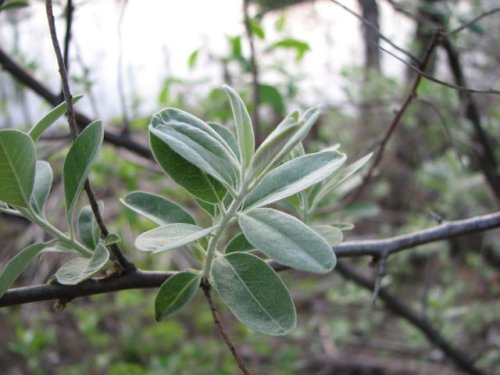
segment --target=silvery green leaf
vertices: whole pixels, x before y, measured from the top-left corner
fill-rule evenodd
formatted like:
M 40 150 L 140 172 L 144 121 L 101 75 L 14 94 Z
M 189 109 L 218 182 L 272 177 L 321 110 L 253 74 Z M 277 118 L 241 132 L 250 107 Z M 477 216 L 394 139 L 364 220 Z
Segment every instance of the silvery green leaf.
M 60 118 L 67 110 L 67 106 L 65 101 L 54 108 L 37 123 L 28 133 L 35 142 L 37 141 L 43 132 Z M 75 103 L 83 97 L 83 95 L 76 95 L 72 98 L 72 102 Z
M 296 313 L 294 305 L 287 288 L 273 269 L 266 263 L 257 257 L 247 253 L 233 253 L 214 259 L 212 267 L 212 276 L 215 287 L 218 293 L 237 319 L 255 331 L 270 335 L 286 335 L 296 328 Z
M 30 201 L 32 207 L 38 214 L 42 214 L 46 201 L 49 195 L 52 184 L 53 177 L 53 173 L 50 164 L 44 161 L 36 160 L 35 178 L 34 185 Z
M 37 243 L 29 246 L 18 252 L 13 258 L 8 261 L 3 269 L 0 273 L 0 298 L 10 288 L 11 288 L 16 280 L 21 274 L 31 260 L 35 258 L 47 245 L 43 243 Z
M 104 132 L 102 121 L 95 121 L 86 127 L 79 135 L 72 145 L 65 159 L 63 170 L 63 176 L 66 205 L 68 220 L 71 224 L 73 210 L 79 195 L 82 190 L 91 168 L 98 156 L 102 144 Z
M 341 243 L 343 239 L 343 235 L 340 229 L 332 225 L 321 224 L 319 225 L 313 225 L 312 228 L 326 240 L 331 247 L 336 246 Z
M 87 247 L 94 250 L 99 242 L 101 232 L 96 220 L 94 214 L 90 205 L 88 205 L 83 207 L 80 211 L 78 218 L 78 230 L 80 239 Z
M 109 251 L 100 243 L 95 250 L 91 258 L 87 258 L 79 257 L 71 259 L 58 269 L 55 276 L 58 282 L 63 285 L 75 285 L 89 278 L 102 269 L 109 259 Z
M 232 157 L 226 149 L 215 139 L 209 136 L 204 132 L 196 128 L 183 124 L 171 124 L 167 126 L 150 127 L 150 132 L 167 144 L 173 150 L 183 158 L 228 187 L 235 186 L 238 172 L 234 164 L 231 164 Z
M 248 167 L 252 159 L 254 153 L 255 145 L 254 134 L 251 119 L 246 107 L 243 101 L 236 91 L 224 84 L 223 88 L 229 98 L 235 122 L 237 139 L 239 147 L 242 164 L 244 168 Z
M 270 208 L 257 208 L 244 213 L 239 213 L 239 225 L 245 236 L 252 245 L 269 257 L 287 266 L 298 269 L 318 273 L 325 273 L 333 269 L 337 259 L 326 240 L 315 231 L 293 216 L 284 213 Z
M 232 131 L 226 127 L 220 124 L 213 122 L 208 122 L 208 125 L 211 127 L 222 137 L 229 147 L 233 154 L 236 159 L 241 162 L 240 159 L 238 144 L 236 139 Z
M 155 159 L 165 172 L 177 183 L 183 187 L 200 200 L 211 203 L 216 203 L 221 201 L 227 192 L 223 185 L 215 179 L 205 173 L 200 169 L 188 161 L 178 154 L 163 141 L 157 137 L 150 131 L 149 134 L 150 143 Z
M 218 226 L 214 226 L 207 228 L 202 228 L 196 225 L 181 223 L 175 223 L 173 224 L 168 224 L 143 233 L 136 238 L 135 245 L 139 250 L 153 252 L 155 253 L 174 249 L 200 239 L 211 233 Z
M 192 272 L 179 272 L 169 277 L 159 288 L 155 301 L 155 316 L 157 321 L 160 321 L 172 315 L 186 306 L 192 299 L 196 293 L 198 291 L 201 279 L 200 275 Z
M 4 129 L 0 131 L 0 201 L 19 207 L 28 208 L 30 204 L 30 198 L 34 187 L 36 155 L 35 146 L 31 138 L 26 134 L 20 131 L 11 129 Z
M 163 197 L 158 195 L 140 191 L 130 193 L 123 199 L 120 200 L 125 206 L 158 224 L 163 225 L 171 223 L 182 223 L 195 224 L 195 221 L 189 213 L 177 204 Z
M 262 179 L 248 195 L 244 203 L 244 208 L 263 206 L 290 196 L 309 187 L 322 181 L 327 178 L 342 165 L 346 158 L 344 154 L 339 153 L 335 151 L 327 151 L 312 154 L 308 154 L 291 160 L 274 169 L 263 177 Z
M 250 251 L 255 249 L 255 248 L 246 238 L 243 233 L 240 233 L 236 235 L 227 243 L 225 250 L 226 255 L 227 254 L 235 252 L 245 252 Z

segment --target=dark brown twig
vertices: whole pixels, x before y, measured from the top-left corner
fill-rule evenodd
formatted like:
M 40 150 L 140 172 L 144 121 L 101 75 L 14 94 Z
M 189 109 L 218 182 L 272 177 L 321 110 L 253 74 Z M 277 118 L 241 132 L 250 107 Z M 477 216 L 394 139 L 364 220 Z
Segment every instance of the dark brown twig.
M 69 71 L 69 54 L 72 34 L 72 30 L 74 10 L 73 0 L 68 0 L 66 7 L 66 30 L 64 42 L 64 57 L 63 61 L 67 71 Z
M 492 9 L 484 12 L 470 20 L 464 23 L 460 26 L 452 30 L 447 32 L 445 35 L 447 37 L 454 36 L 452 35 L 456 34 L 469 27 L 480 20 L 493 14 L 500 11 L 500 7 L 496 7 Z
M 57 37 L 52 5 L 52 0 L 46 0 L 46 10 L 50 33 L 51 38 L 59 69 L 61 78 L 64 97 L 67 108 L 67 115 L 70 127 L 70 131 L 73 139 L 77 138 L 79 129 L 76 121 L 76 117 L 72 101 L 72 95 L 70 90 L 66 67 L 64 61 Z M 84 186 L 86 192 L 93 212 L 102 234 L 105 239 L 109 232 L 103 220 L 95 194 L 91 186 L 89 179 L 86 179 Z M 128 261 L 116 244 L 109 245 L 109 247 L 114 258 L 123 271 L 128 271 L 136 268 L 130 261 Z
M 226 332 L 218 314 L 216 306 L 212 298 L 211 293 L 211 286 L 207 280 L 202 280 L 201 287 L 208 302 L 213 318 L 215 324 L 220 334 L 223 338 L 225 342 L 232 354 L 243 374 L 250 375 L 250 373 L 243 360 L 239 354 L 236 348 Z
M 384 254 L 389 256 L 401 251 L 413 248 L 422 245 L 469 234 L 487 231 L 500 227 L 500 212 L 479 216 L 461 220 L 451 221 L 426 229 L 403 235 L 380 240 L 348 241 L 340 244 L 334 248 L 337 258 L 369 256 L 377 258 Z M 133 270 L 124 274 L 100 280 L 88 280 L 74 286 L 50 285 L 41 285 L 10 289 L 5 295 L 0 298 L 0 307 L 17 305 L 40 301 L 58 299 L 70 300 L 79 297 L 128 289 L 153 288 L 158 287 L 173 273 L 169 272 L 157 272 L 137 270 Z M 277 271 L 282 271 L 289 268 L 273 261 L 268 263 Z
M 339 207 L 344 207 L 358 198 L 367 186 L 373 175 L 376 168 L 382 160 L 388 142 L 396 129 L 409 106 L 416 97 L 418 88 L 422 78 L 422 74 L 417 74 L 411 87 L 399 110 L 396 113 L 379 144 L 378 149 L 375 155 L 368 171 L 363 177 L 363 180 L 356 190 L 355 190 L 339 203 Z M 423 60 L 419 67 L 421 71 L 425 70 L 435 49 L 438 44 L 441 34 L 441 30 L 437 30 L 434 34 L 430 42 Z

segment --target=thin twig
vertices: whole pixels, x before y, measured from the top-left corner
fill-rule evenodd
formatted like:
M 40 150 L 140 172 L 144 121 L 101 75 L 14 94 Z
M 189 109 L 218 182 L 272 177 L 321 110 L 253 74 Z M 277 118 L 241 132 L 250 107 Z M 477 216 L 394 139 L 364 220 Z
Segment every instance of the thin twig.
M 427 339 L 443 351 L 448 358 L 454 362 L 457 367 L 469 374 L 476 375 L 486 375 L 483 371 L 474 366 L 473 362 L 465 353 L 454 347 L 449 343 L 429 321 L 418 315 L 395 297 L 383 289 L 379 290 L 379 297 L 385 304 L 389 310 L 408 321 L 425 335 Z M 340 261 L 337 265 L 336 270 L 346 278 L 352 281 L 370 291 L 374 289 L 373 283 L 350 268 Z
M 475 23 L 482 19 L 495 13 L 500 11 L 500 7 L 497 7 L 490 10 L 484 12 L 470 20 L 464 23 L 460 26 L 452 30 L 447 32 L 444 37 L 449 37 L 454 35 L 471 26 Z
M 356 190 L 355 190 L 339 203 L 339 207 L 344 207 L 358 198 L 365 188 L 371 179 L 376 168 L 382 160 L 387 144 L 412 101 L 415 99 L 418 88 L 422 78 L 422 74 L 417 74 L 411 87 L 410 90 L 399 109 L 396 113 L 379 145 L 378 149 L 367 173 L 363 176 L 363 180 Z M 437 30 L 434 34 L 430 42 L 423 60 L 419 68 L 421 70 L 425 70 L 429 62 L 433 52 L 437 45 L 441 34 L 441 30 Z
M 243 4 L 244 22 L 246 32 L 249 44 L 250 50 L 250 61 L 252 77 L 252 99 L 253 103 L 252 118 L 252 122 L 254 127 L 255 137 L 258 144 L 260 141 L 260 119 L 259 112 L 260 98 L 259 75 L 258 65 L 256 59 L 256 54 L 254 38 L 253 32 L 251 26 L 251 20 L 249 14 L 249 0 L 244 0 Z
M 62 82 L 63 92 L 67 108 L 67 114 L 70 126 L 71 138 L 76 139 L 78 135 L 78 126 L 76 121 L 76 117 L 72 101 L 72 95 L 70 90 L 66 67 L 64 61 L 57 37 L 54 15 L 53 16 L 52 0 L 46 0 L 46 9 L 51 39 L 56 57 Z M 89 179 L 87 177 L 84 186 L 86 192 L 94 215 L 104 238 L 109 234 L 109 232 L 103 220 L 95 194 L 91 186 Z M 116 244 L 111 244 L 109 247 L 114 258 L 123 271 L 128 271 L 136 268 L 130 261 L 128 261 Z
M 211 286 L 207 280 L 202 280 L 201 286 L 209 305 L 213 318 L 215 324 L 220 334 L 223 338 L 226 344 L 230 350 L 232 354 L 243 374 L 250 375 L 250 373 L 243 360 L 239 354 L 236 348 L 226 332 L 218 314 L 216 306 L 211 296 Z
M 117 69 L 117 85 L 122 115 L 123 124 L 122 135 L 127 136 L 130 134 L 130 118 L 129 118 L 127 102 L 125 92 L 124 77 L 123 44 L 123 37 L 122 26 L 126 8 L 128 4 L 128 0 L 124 0 L 122 4 L 119 12 L 118 27 L 118 46 Z
M 71 41 L 74 9 L 73 0 L 68 0 L 66 7 L 66 30 L 64 44 L 64 57 L 63 61 L 67 71 L 69 71 L 69 54 Z
M 448 222 L 422 230 L 403 235 L 380 240 L 349 241 L 342 243 L 334 248 L 337 258 L 359 257 L 364 256 L 379 257 L 383 254 L 392 255 L 396 253 L 422 245 L 461 236 L 500 228 L 500 212 L 484 215 Z M 0 307 L 17 305 L 40 301 L 59 299 L 68 300 L 80 297 L 103 293 L 115 292 L 127 289 L 158 288 L 173 272 L 160 272 L 133 270 L 127 273 L 100 280 L 88 280 L 75 286 L 53 285 L 40 285 L 10 289 L 0 299 Z M 283 271 L 289 268 L 271 260 L 269 264 L 277 271 Z

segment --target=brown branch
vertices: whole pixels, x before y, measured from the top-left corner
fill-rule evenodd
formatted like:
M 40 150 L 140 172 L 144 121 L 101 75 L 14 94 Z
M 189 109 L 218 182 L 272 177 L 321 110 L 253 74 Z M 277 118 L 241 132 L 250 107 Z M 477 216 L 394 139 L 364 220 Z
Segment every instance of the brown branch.
M 460 220 L 447 222 L 427 229 L 408 234 L 381 240 L 347 241 L 335 247 L 334 252 L 338 258 L 356 257 L 365 256 L 380 257 L 384 254 L 388 256 L 404 250 L 431 243 L 469 234 L 500 228 L 500 212 Z M 158 287 L 173 273 L 169 272 L 156 272 L 137 270 L 133 270 L 127 273 L 100 280 L 88 280 L 75 286 L 49 285 L 41 285 L 10 289 L 0 299 L 0 307 L 24 304 L 39 301 L 59 299 L 68 301 L 78 297 L 110 292 L 114 292 L 127 289 L 154 288 Z M 270 264 L 276 271 L 282 271 L 289 268 L 271 260 Z
M 46 10 L 50 33 L 51 38 L 58 65 L 61 78 L 64 97 L 67 108 L 67 115 L 70 127 L 71 136 L 74 140 L 77 138 L 79 129 L 76 121 L 76 117 L 73 105 L 71 92 L 68 79 L 67 71 L 57 37 L 54 15 L 53 14 L 52 0 L 46 0 Z M 101 235 L 105 238 L 108 236 L 109 232 L 102 217 L 97 200 L 88 177 L 85 182 L 84 187 L 94 215 L 101 231 Z M 136 268 L 123 254 L 120 249 L 116 244 L 108 246 L 117 264 L 121 267 L 123 271 L 128 271 Z
M 203 291 L 209 305 L 213 318 L 215 324 L 220 334 L 223 338 L 243 374 L 250 375 L 250 373 L 243 360 L 237 350 L 232 341 L 225 330 L 223 325 L 221 321 L 215 304 L 212 298 L 211 293 L 211 286 L 207 280 L 203 280 L 200 287 Z
M 465 353 L 451 345 L 432 325 L 429 321 L 420 316 L 391 294 L 381 288 L 378 293 L 378 298 L 382 300 L 386 305 L 387 309 L 406 320 L 423 333 L 427 338 L 431 342 L 435 345 L 460 369 L 468 374 L 479 375 L 486 375 L 483 371 L 474 366 L 473 362 Z M 352 281 L 366 289 L 371 291 L 374 287 L 373 283 L 369 280 L 341 262 L 338 262 L 336 269 L 343 277 Z
M 480 20 L 493 14 L 500 11 L 500 7 L 497 7 L 490 10 L 484 12 L 458 27 L 446 33 L 445 36 L 448 37 L 452 36 L 455 34 L 460 32 L 465 29 L 470 27 L 472 25 Z
M 41 82 L 15 62 L 0 46 L 0 66 L 2 66 L 4 70 L 8 72 L 19 82 L 29 88 L 46 101 L 53 106 L 60 104 L 60 97 L 52 92 Z M 152 160 L 153 158 L 151 151 L 146 147 L 138 143 L 127 137 L 115 134 L 105 130 L 104 137 L 105 141 L 115 146 L 124 148 L 142 157 Z M 82 129 L 93 121 L 92 119 L 76 111 L 75 113 L 77 123 L 79 128 Z
M 66 7 L 66 30 L 64 42 L 64 65 L 69 72 L 69 54 L 72 34 L 72 30 L 74 10 L 73 0 L 68 0 Z

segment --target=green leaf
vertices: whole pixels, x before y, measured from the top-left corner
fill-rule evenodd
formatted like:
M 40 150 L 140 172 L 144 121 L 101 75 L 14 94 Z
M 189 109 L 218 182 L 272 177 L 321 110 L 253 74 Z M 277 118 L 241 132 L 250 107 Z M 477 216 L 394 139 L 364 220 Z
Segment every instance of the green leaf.
M 156 253 L 177 248 L 203 238 L 213 231 L 217 227 L 202 228 L 196 225 L 181 223 L 175 223 L 173 224 L 168 224 L 143 233 L 136 238 L 135 245 L 139 250 L 152 252 Z
M 227 254 L 235 252 L 245 252 L 250 251 L 255 249 L 255 248 L 246 238 L 243 233 L 239 233 L 230 240 L 226 246 L 225 251 L 226 255 Z
M 120 243 L 122 240 L 121 236 L 116 233 L 112 232 L 108 234 L 104 240 L 104 246 L 108 246 L 114 244 Z
M 201 200 L 211 203 L 216 203 L 222 200 L 227 191 L 222 184 L 212 177 L 206 174 L 200 169 L 182 157 L 169 147 L 169 146 L 151 132 L 149 134 L 150 143 L 155 159 L 165 172 L 177 183 Z
M 192 272 L 179 272 L 168 278 L 160 287 L 155 300 L 155 316 L 157 321 L 160 321 L 170 316 L 185 307 L 192 299 L 196 293 L 198 291 L 201 279 L 200 275 Z
M 233 253 L 214 259 L 212 267 L 212 275 L 215 287 L 218 293 L 237 319 L 255 331 L 270 335 L 286 335 L 296 328 L 296 314 L 294 304 L 286 287 L 274 270 L 262 260 L 250 254 L 244 253 Z
M 261 25 L 257 22 L 254 20 L 250 20 L 250 29 L 253 35 L 257 36 L 258 38 L 262 40 L 265 39 L 265 32 Z
M 259 84 L 260 100 L 260 104 L 267 104 L 271 106 L 275 111 L 278 115 L 283 116 L 285 111 L 285 106 L 284 101 L 282 96 L 275 86 L 266 84 Z
M 35 175 L 35 165 L 36 157 L 35 146 L 31 138 L 26 134 L 17 130 L 10 129 L 0 130 L 0 201 L 17 206 L 27 208 L 29 207 L 31 194 L 33 190 Z
M 296 61 L 301 61 L 304 56 L 306 52 L 310 51 L 310 47 L 308 43 L 295 39 L 290 38 L 286 38 L 274 43 L 273 42 L 272 48 L 279 48 L 292 49 L 296 51 Z
M 28 133 L 34 141 L 37 141 L 43 132 L 59 119 L 67 110 L 67 106 L 65 101 L 54 108 L 37 123 Z M 75 103 L 83 97 L 83 95 L 75 95 L 72 100 L 73 103 Z
M 15 1 L 9 1 L 4 4 L 0 6 L 0 12 L 3 11 L 11 9 L 15 9 L 25 7 L 29 5 L 28 1 L 24 1 L 20 0 L 19 1 L 13 0 Z
M 13 258 L 9 260 L 0 274 L 0 297 L 4 295 L 7 290 L 13 285 L 15 281 L 21 274 L 30 261 L 38 255 L 47 245 L 43 243 L 36 243 L 38 244 L 33 244 L 25 248 L 16 254 Z
M 331 247 L 337 246 L 341 243 L 343 239 L 343 235 L 341 230 L 333 225 L 328 225 L 325 224 L 321 225 L 314 225 L 312 228 L 326 240 Z
M 220 142 L 203 131 L 188 124 L 170 124 L 166 126 L 161 125 L 156 127 L 150 127 L 150 132 L 157 137 L 183 158 L 228 187 L 235 186 L 238 173 L 236 164 L 238 163 Z
M 182 223 L 195 224 L 195 221 L 189 213 L 177 204 L 169 200 L 158 195 L 140 191 L 136 191 L 128 194 L 121 202 L 130 209 L 140 214 L 158 224 L 163 225 L 171 223 Z
M 101 270 L 109 259 L 109 251 L 100 243 L 95 250 L 91 258 L 87 258 L 79 257 L 71 259 L 58 269 L 55 276 L 58 282 L 63 285 L 75 285 L 89 278 L 96 273 Z
M 97 158 L 102 144 L 104 131 L 103 126 L 101 121 L 95 121 L 85 128 L 74 142 L 71 147 L 65 159 L 63 170 L 63 176 L 68 223 L 71 223 L 72 219 L 73 210 L 78 197 L 82 190 L 89 173 L 92 165 Z
M 325 239 L 309 227 L 291 215 L 269 208 L 258 208 L 239 215 L 239 224 L 245 236 L 252 245 L 269 257 L 287 266 L 298 269 L 318 273 L 325 273 L 333 269 L 336 262 L 335 256 Z
M 79 236 L 81 240 L 87 247 L 94 250 L 99 242 L 101 232 L 96 220 L 93 212 L 91 207 L 88 205 L 81 209 L 79 214 L 78 221 L 78 226 Z
M 223 138 L 230 148 L 235 157 L 240 161 L 239 149 L 237 141 L 232 131 L 220 124 L 213 122 L 209 122 L 208 124 Z
M 46 201 L 49 195 L 52 184 L 53 177 L 53 173 L 50 164 L 44 161 L 36 160 L 35 176 L 34 185 L 30 200 L 31 205 L 37 214 L 42 214 Z
M 195 66 L 198 59 L 199 54 L 200 50 L 201 49 L 196 49 L 189 55 L 188 62 L 188 67 L 191 69 Z
M 244 208 L 263 206 L 290 196 L 311 186 L 327 178 L 342 165 L 346 158 L 345 155 L 335 151 L 327 151 L 302 156 L 291 160 L 285 163 L 268 173 L 263 178 L 248 195 L 244 203 Z
M 364 166 L 372 156 L 372 153 L 370 153 L 332 175 L 331 177 L 322 184 L 315 187 L 310 195 L 311 202 L 313 206 L 317 205 L 324 197 L 336 189 L 340 185 L 352 176 Z
M 237 92 L 225 84 L 223 88 L 229 98 L 235 122 L 236 132 L 240 153 L 240 157 L 244 168 L 248 167 L 253 157 L 255 146 L 254 134 L 250 116 L 243 101 Z

